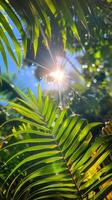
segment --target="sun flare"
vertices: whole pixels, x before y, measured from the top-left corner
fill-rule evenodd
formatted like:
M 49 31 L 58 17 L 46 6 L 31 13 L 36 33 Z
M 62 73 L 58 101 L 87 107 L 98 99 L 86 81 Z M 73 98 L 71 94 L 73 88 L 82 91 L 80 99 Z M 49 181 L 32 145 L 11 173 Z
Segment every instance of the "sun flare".
M 54 81 L 58 83 L 62 83 L 62 81 L 63 81 L 65 76 L 63 75 L 65 75 L 64 72 L 64 71 L 58 69 L 58 70 L 51 72 L 50 75 L 52 77 Z

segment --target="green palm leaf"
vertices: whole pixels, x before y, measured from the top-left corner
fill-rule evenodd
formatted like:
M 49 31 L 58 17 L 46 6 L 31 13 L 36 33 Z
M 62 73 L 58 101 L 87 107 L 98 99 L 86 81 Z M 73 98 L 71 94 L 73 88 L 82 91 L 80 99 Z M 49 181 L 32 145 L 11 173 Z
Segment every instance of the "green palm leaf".
M 4 46 L 7 49 L 11 57 L 18 67 L 19 68 L 20 68 L 22 61 L 21 45 L 20 44 L 17 39 L 13 30 L 11 27 L 10 22 L 11 19 L 12 21 L 17 28 L 19 32 L 20 36 L 22 40 L 22 45 L 24 57 L 26 54 L 26 35 L 23 29 L 23 27 L 20 21 L 20 20 L 10 5 L 6 0 L 0 0 L 0 21 L 1 27 L 0 31 L 1 49 L 4 49 Z M 8 64 L 6 58 L 7 58 L 6 53 L 5 51 L 1 50 L 2 55 L 4 62 L 5 65 L 8 72 Z M 12 42 L 12 48 L 10 44 Z M 14 52 L 15 49 L 15 54 Z
M 5 48 L 7 49 L 10 55 L 18 67 L 20 68 L 22 62 L 22 58 L 26 58 L 26 54 L 28 57 L 30 49 L 33 53 L 33 58 L 36 58 L 38 47 L 38 40 L 44 41 L 44 43 L 48 50 L 51 50 L 48 44 L 49 40 L 53 40 L 53 38 L 57 38 L 57 31 L 60 36 L 59 36 L 63 43 L 64 50 L 67 48 L 73 48 L 74 42 L 75 37 L 81 44 L 85 44 L 84 36 L 86 32 L 89 37 L 94 35 L 94 30 L 98 28 L 99 25 L 97 24 L 96 11 L 98 9 L 105 13 L 105 18 L 109 19 L 108 18 L 108 14 L 111 9 L 111 5 L 106 2 L 95 1 L 91 3 L 91 0 L 86 1 L 80 0 L 63 1 L 59 2 L 56 0 L 44 0 L 46 1 L 36 0 L 32 1 L 28 0 L 22 0 L 16 1 L 8 0 L 10 1 L 4 0 L 0 0 L 0 27 L 1 25 L 0 34 L 0 38 L 1 40 L 0 44 L 1 54 L 7 70 L 8 70 L 8 66 L 6 53 Z M 17 29 L 20 35 L 21 45 L 17 38 L 16 34 L 10 26 L 10 19 Z M 10 39 L 13 46 L 12 48 L 10 44 Z M 94 16 L 95 20 L 91 20 Z M 13 48 L 15 49 L 15 53 L 13 52 Z M 84 31 L 84 34 L 81 33 Z M 69 41 L 66 39 L 69 38 Z
M 11 198 L 14 200 L 25 199 L 91 199 L 102 199 L 112 189 L 111 182 L 102 190 L 101 188 L 104 183 L 112 178 L 112 164 L 102 165 L 104 161 L 109 155 L 111 151 L 111 146 L 112 140 L 111 136 L 107 137 L 107 136 L 94 139 L 90 130 L 101 123 L 92 123 L 88 124 L 77 116 L 73 117 L 69 116 L 66 109 L 59 110 L 52 99 L 50 100 L 49 96 L 43 97 L 40 85 L 38 88 L 38 98 L 35 97 L 29 89 L 28 96 L 20 91 L 20 92 L 23 97 L 22 101 L 20 98 L 20 104 L 9 102 L 9 108 L 13 109 L 18 113 L 24 117 L 24 118 L 19 117 L 15 119 L 11 119 L 8 123 L 16 120 L 22 124 L 15 129 L 13 129 L 13 136 L 16 141 L 11 143 L 2 149 L 3 153 L 8 148 L 12 154 L 4 163 L 2 170 L 7 166 L 8 171 L 6 179 L 4 181 L 5 195 L 7 199 Z M 16 153 L 12 150 L 16 148 Z M 12 164 L 14 164 L 12 169 Z

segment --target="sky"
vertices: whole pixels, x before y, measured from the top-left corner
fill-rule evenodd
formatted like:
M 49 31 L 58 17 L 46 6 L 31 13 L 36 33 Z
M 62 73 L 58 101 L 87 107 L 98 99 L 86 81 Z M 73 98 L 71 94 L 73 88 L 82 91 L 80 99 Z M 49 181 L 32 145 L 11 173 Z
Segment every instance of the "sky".
M 27 88 L 30 88 L 34 93 L 34 95 L 37 91 L 37 89 L 38 81 L 34 75 L 35 66 L 34 65 L 31 67 L 23 66 L 19 72 L 15 63 L 14 63 L 6 49 L 6 52 L 8 60 L 9 74 L 12 81 L 14 85 L 15 85 L 21 89 L 25 91 L 26 91 Z M 80 71 L 80 65 L 76 58 L 77 55 L 69 54 L 71 53 L 67 52 L 67 56 L 71 61 L 71 62 L 75 64 L 75 65 Z M 10 18 L 9 21 L 9 22 L 17 38 L 21 38 L 20 37 L 19 33 L 17 29 L 11 20 Z M 0 65 L 1 71 L 2 73 L 6 73 L 6 69 L 1 55 L 0 53 Z M 65 67 L 66 72 L 68 73 L 72 71 L 73 69 L 70 64 L 66 62 Z M 44 89 L 49 86 L 44 84 L 47 84 L 43 81 L 40 82 L 42 88 Z M 14 48 L 13 45 L 13 44 L 9 36 L 8 37 L 8 38 L 10 42 L 11 47 Z
M 25 91 L 28 86 L 35 94 L 36 90 L 36 87 L 38 82 L 34 75 L 34 71 L 35 67 L 34 66 L 30 68 L 26 67 L 28 66 L 23 66 L 19 72 L 17 68 L 17 67 L 13 60 L 11 58 L 6 48 L 5 47 L 8 62 L 9 74 L 10 77 L 14 85 L 18 86 L 21 89 Z M 10 18 L 9 21 L 9 22 L 13 30 L 13 31 L 17 38 L 21 38 L 20 37 L 19 33 L 17 29 L 11 20 Z M 1 73 L 6 73 L 6 69 L 1 55 L 0 53 L 0 69 Z M 7 34 L 8 38 L 9 42 L 10 42 L 10 46 L 11 46 L 13 50 L 14 48 L 13 43 L 8 35 Z M 14 50 L 13 51 L 14 53 Z

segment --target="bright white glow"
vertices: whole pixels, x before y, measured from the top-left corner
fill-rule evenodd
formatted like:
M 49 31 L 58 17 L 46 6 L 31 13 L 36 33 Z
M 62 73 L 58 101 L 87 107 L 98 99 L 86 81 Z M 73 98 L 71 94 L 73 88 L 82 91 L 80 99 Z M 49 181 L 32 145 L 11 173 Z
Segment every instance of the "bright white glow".
M 63 81 L 64 77 L 64 71 L 60 70 L 57 70 L 52 72 L 51 71 L 50 76 L 55 80 L 53 81 L 57 81 L 59 83 Z

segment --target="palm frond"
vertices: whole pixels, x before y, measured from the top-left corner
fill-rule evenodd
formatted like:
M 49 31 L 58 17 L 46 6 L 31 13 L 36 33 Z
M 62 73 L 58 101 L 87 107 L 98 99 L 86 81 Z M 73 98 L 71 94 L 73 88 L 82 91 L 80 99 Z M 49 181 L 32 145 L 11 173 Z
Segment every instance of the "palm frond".
M 30 39 L 31 41 L 30 48 L 33 43 L 33 47 L 34 46 L 39 37 L 39 31 L 41 36 L 40 24 L 42 28 L 45 36 L 44 39 L 48 39 L 48 40 L 52 38 L 55 30 L 57 35 L 57 33 L 56 28 L 61 33 L 59 34 L 63 40 L 64 45 L 66 48 L 69 44 L 67 46 L 67 38 L 69 38 L 69 43 L 72 44 L 75 38 L 82 43 L 84 35 L 82 34 L 82 31 L 84 31 L 83 33 L 88 33 L 86 34 L 90 35 L 93 37 L 94 28 L 93 30 L 92 27 L 98 29 L 96 28 L 100 25 L 97 23 L 97 17 L 103 12 L 105 16 L 104 15 L 105 19 L 108 18 L 108 12 L 110 16 L 111 14 L 111 4 L 105 1 L 96 1 L 87 0 L 86 2 L 83 0 L 76 0 L 66 1 L 62 0 L 61 2 L 54 0 L 36 1 L 38 0 L 32 1 L 29 0 L 25 1 L 20 0 L 19 2 L 11 0 L 9 2 L 16 11 L 23 21 L 24 20 L 26 23 L 26 28 L 29 33 Z M 34 47 L 34 55 L 35 55 L 37 48 L 38 47 Z M 34 31 L 38 29 L 37 33 Z M 94 20 L 92 19 L 94 16 Z M 99 15 L 98 14 L 99 11 Z
M 23 96 L 23 100 L 19 99 L 20 104 L 10 102 L 8 107 L 19 113 L 23 118 L 19 117 L 11 120 L 7 123 L 17 120 L 22 124 L 17 128 L 13 128 L 13 136 L 16 141 L 9 144 L 1 150 L 4 152 L 9 148 L 11 153 L 8 159 L 4 161 L 4 163 L 1 169 L 6 171 L 6 175 L 2 189 L 7 200 L 8 199 L 16 200 L 23 199 L 71 199 L 89 199 L 102 200 L 102 198 L 106 197 L 107 193 L 112 190 L 111 180 L 105 188 L 101 189 L 102 185 L 112 178 L 112 164 L 102 165 L 104 161 L 109 155 L 111 150 L 112 138 L 111 136 L 98 137 L 95 140 L 90 130 L 101 123 L 92 123 L 88 124 L 77 116 L 73 117 L 68 115 L 67 110 L 63 108 L 61 112 L 54 102 L 49 96 L 43 97 L 40 85 L 38 88 L 38 98 L 35 97 L 29 89 L 28 95 L 27 95 L 20 91 L 20 94 Z
M 8 72 L 7 50 L 11 57 L 18 67 L 19 69 L 21 66 L 22 60 L 22 56 L 24 55 L 25 57 L 26 51 L 26 36 L 25 32 L 23 28 L 23 26 L 19 18 L 15 12 L 14 11 L 10 4 L 5 0 L 0 0 L 0 26 L 1 24 L 0 33 L 0 47 L 3 60 L 7 70 Z M 22 41 L 22 46 L 20 43 L 17 37 L 16 38 L 16 34 L 11 26 L 11 20 L 14 26 L 15 25 L 20 35 L 20 37 Z M 23 50 L 23 55 L 22 54 L 22 48 Z
M 62 0 L 61 2 L 51 0 L 39 1 L 35 0 L 34 2 L 29 0 L 25 1 L 20 0 L 19 2 L 11 0 L 7 1 L 8 0 L 0 0 L 0 22 L 1 26 L 0 33 L 0 39 L 1 37 L 0 46 L 1 54 L 8 71 L 8 63 L 6 54 L 7 50 L 14 61 L 18 67 L 21 67 L 22 57 L 25 58 L 29 56 L 29 51 L 33 52 L 33 59 L 35 59 L 37 54 L 38 46 L 38 39 L 42 44 L 43 39 L 46 47 L 49 51 L 49 40 L 56 40 L 55 43 L 57 43 L 57 32 L 60 39 L 60 41 L 58 37 L 58 42 L 62 41 L 64 49 L 69 48 L 74 48 L 73 45 L 76 45 L 75 42 L 79 41 L 81 45 L 85 43 L 85 34 L 89 35 L 88 36 L 88 41 L 90 36 L 94 38 L 94 31 L 96 35 L 99 32 L 98 29 L 100 26 L 97 19 L 100 15 L 104 17 L 101 18 L 104 19 L 108 22 L 111 17 L 111 6 L 109 2 L 95 1 L 87 0 L 86 2 L 82 0 L 76 0 L 66 1 Z M 15 26 L 18 30 L 20 36 L 21 44 L 19 42 L 15 32 L 10 25 L 11 20 Z M 23 49 L 23 55 L 21 54 Z M 15 53 L 13 50 L 14 47 Z

